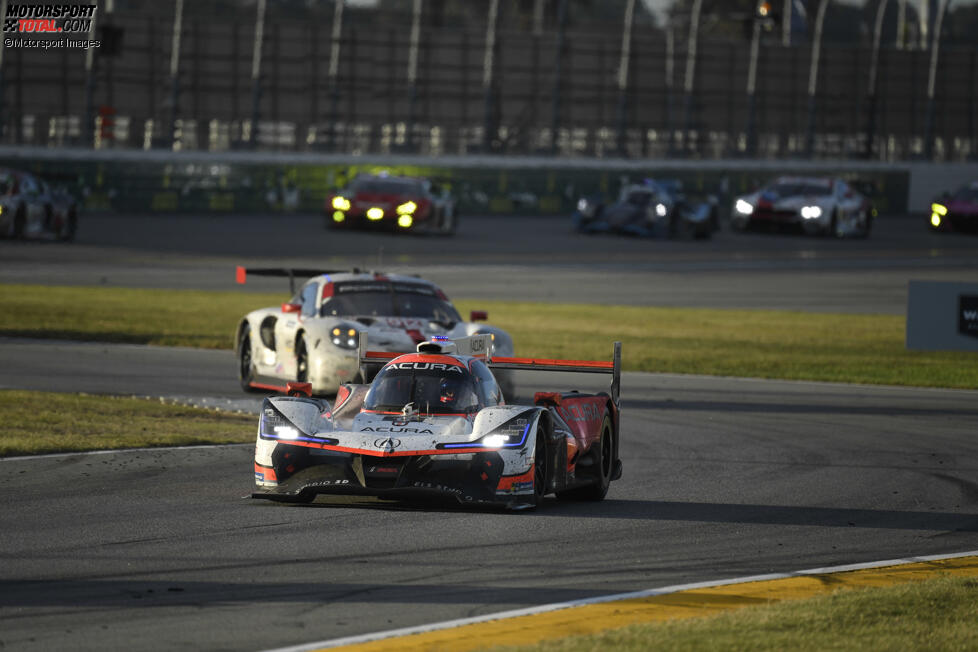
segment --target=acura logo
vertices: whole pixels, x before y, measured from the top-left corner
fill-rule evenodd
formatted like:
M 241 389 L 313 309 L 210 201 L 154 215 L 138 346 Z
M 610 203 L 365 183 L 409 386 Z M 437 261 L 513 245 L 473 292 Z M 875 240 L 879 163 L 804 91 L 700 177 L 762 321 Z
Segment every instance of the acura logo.
M 375 440 L 374 445 L 376 448 L 387 449 L 392 450 L 397 448 L 401 445 L 401 441 L 399 439 L 391 438 L 380 438 Z

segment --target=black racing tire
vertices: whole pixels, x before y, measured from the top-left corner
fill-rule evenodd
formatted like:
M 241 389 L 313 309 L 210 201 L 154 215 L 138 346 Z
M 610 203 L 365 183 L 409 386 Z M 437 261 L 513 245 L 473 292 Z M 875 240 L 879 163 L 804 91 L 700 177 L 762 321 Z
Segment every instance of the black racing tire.
M 872 210 L 863 209 L 863 226 L 859 235 L 860 238 L 868 238 L 872 230 L 873 218 Z
M 251 385 L 255 377 L 255 370 L 252 356 L 252 352 L 250 338 L 250 333 L 245 333 L 240 339 L 237 352 L 239 381 L 242 389 L 247 392 L 251 392 L 255 390 Z
M 614 434 L 610 418 L 606 413 L 603 421 L 599 441 L 588 451 L 592 458 L 595 475 L 593 484 L 557 493 L 558 499 L 564 500 L 587 501 L 602 501 L 606 496 L 610 485 L 615 463 L 614 456 Z
M 74 240 L 77 230 L 77 216 L 76 209 L 70 209 L 66 220 L 58 234 L 58 239 L 62 241 L 69 242 Z
M 296 382 L 308 382 L 308 353 L 304 338 L 301 334 L 296 339 L 295 349 L 296 361 Z
M 22 204 L 17 210 L 15 214 L 12 236 L 15 239 L 19 239 L 23 237 L 26 224 L 26 211 Z
M 549 463 L 550 457 L 547 449 L 546 434 L 542 426 L 537 431 L 534 460 L 534 493 L 532 501 L 534 508 L 539 507 L 543 502 L 544 498 L 548 492 L 548 482 L 550 475 Z
M 829 225 L 825 233 L 826 237 L 833 238 L 838 237 L 838 209 L 833 209 Z

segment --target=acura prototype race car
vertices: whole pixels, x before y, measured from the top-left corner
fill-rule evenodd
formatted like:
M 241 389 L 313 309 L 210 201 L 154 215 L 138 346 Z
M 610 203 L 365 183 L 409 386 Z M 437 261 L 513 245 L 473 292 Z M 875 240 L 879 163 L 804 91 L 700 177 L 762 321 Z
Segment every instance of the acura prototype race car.
M 619 443 L 620 342 L 615 344 L 612 362 L 527 359 L 495 357 L 488 334 L 459 338 L 437 336 L 417 345 L 416 353 L 402 354 L 367 351 L 368 336 L 357 337 L 359 354 L 364 361 L 381 359 L 386 362 L 370 385 L 344 384 L 332 404 L 311 398 L 309 384 L 289 383 L 289 396 L 265 398 L 261 410 L 254 460 L 256 490 L 251 496 L 285 502 L 310 502 L 319 493 L 363 494 L 402 499 L 425 494 L 452 497 L 465 504 L 486 503 L 517 509 L 536 508 L 550 492 L 562 499 L 599 501 L 606 496 L 610 483 L 622 476 Z M 594 372 L 612 374 L 610 392 L 590 393 L 538 391 L 530 405 L 506 405 L 492 370 L 519 369 Z
M 960 188 L 953 193 L 946 193 L 935 199 L 931 206 L 931 213 L 929 219 L 929 227 L 935 231 L 943 231 L 948 230 L 978 232 L 978 182 L 973 182 Z
M 249 312 L 238 324 L 235 335 L 239 380 L 245 390 L 266 390 L 284 392 L 288 381 L 310 382 L 313 394 L 334 394 L 343 383 L 368 381 L 377 367 L 362 364 L 356 353 L 359 333 L 369 333 L 373 345 L 379 350 L 394 352 L 411 352 L 417 344 L 435 335 L 458 337 L 477 334 L 487 334 L 499 355 L 513 355 L 513 339 L 502 329 L 478 322 L 489 318 L 485 311 L 472 311 L 468 322 L 464 321 L 442 290 L 433 283 L 417 277 L 360 271 L 331 271 L 292 269 L 261 269 L 237 267 L 237 283 L 246 283 L 248 275 L 289 277 L 293 297 L 286 303 Z M 513 391 L 509 374 L 499 378 L 508 396 Z M 311 277 L 296 291 L 294 285 L 295 277 Z
M 0 169 L 0 237 L 19 238 L 73 240 L 77 229 L 77 204 L 74 198 L 65 191 L 53 189 L 46 181 L 29 173 L 7 169 Z
M 327 228 L 369 228 L 392 231 L 431 233 L 450 235 L 455 233 L 457 222 L 456 202 L 452 196 L 428 179 L 384 174 L 372 175 L 361 174 L 355 177 L 348 187 L 327 197 L 324 209 Z
M 613 233 L 644 237 L 680 237 L 709 238 L 718 227 L 718 218 L 715 199 L 711 197 L 697 202 L 683 193 L 681 181 L 670 179 L 647 179 L 642 183 L 622 186 L 617 202 L 606 204 L 600 196 L 584 197 L 579 200 L 573 220 L 575 230 L 584 233 Z
M 736 198 L 731 215 L 731 224 L 734 229 L 742 231 L 755 226 L 789 226 L 800 228 L 807 234 L 816 234 L 834 237 L 868 237 L 871 230 L 875 211 L 868 198 L 855 190 L 843 179 L 820 177 L 779 177 L 756 192 Z

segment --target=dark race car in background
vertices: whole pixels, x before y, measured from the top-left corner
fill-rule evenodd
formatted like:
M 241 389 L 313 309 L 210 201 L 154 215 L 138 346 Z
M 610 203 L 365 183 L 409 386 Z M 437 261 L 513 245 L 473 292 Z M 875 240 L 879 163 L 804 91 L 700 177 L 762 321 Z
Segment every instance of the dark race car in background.
M 77 229 L 77 204 L 74 198 L 64 190 L 52 188 L 49 183 L 30 173 L 8 169 L 0 169 L 0 237 L 13 238 L 73 240 Z
M 842 179 L 825 177 L 785 177 L 778 178 L 753 193 L 736 198 L 731 213 L 731 224 L 734 229 L 742 231 L 754 227 L 786 227 L 799 228 L 806 234 L 840 237 L 867 237 L 871 230 L 875 211 L 869 199 Z
M 656 237 L 661 238 L 678 237 L 709 238 L 718 227 L 716 199 L 710 196 L 704 200 L 695 200 L 684 193 L 681 182 L 673 179 L 647 179 L 641 183 L 622 186 L 617 202 L 607 203 L 599 196 L 585 197 L 580 199 L 573 217 L 574 229 L 582 233 L 612 233 L 642 237 Z
M 354 178 L 349 187 L 327 196 L 324 209 L 327 228 L 367 228 L 380 230 L 453 235 L 457 226 L 456 200 L 448 192 L 432 181 L 422 178 L 381 174 L 375 175 L 361 174 Z
M 935 199 L 931 206 L 931 212 L 928 223 L 931 229 L 937 231 L 957 231 L 978 232 L 978 182 L 972 182 L 951 193 L 946 193 Z

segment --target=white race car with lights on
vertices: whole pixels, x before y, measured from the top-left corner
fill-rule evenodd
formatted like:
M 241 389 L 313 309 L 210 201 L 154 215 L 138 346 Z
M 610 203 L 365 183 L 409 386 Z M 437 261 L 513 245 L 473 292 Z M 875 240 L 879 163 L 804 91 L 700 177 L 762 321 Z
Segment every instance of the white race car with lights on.
M 448 191 L 431 180 L 418 177 L 394 176 L 384 173 L 375 175 L 361 174 L 354 178 L 349 187 L 327 196 L 324 208 L 327 228 L 352 228 L 379 229 L 390 231 L 431 233 L 449 235 L 455 233 L 457 225 L 456 201 Z
M 816 234 L 837 237 L 867 237 L 871 230 L 875 211 L 869 200 L 842 179 L 818 177 L 779 177 L 756 192 L 736 198 L 731 212 L 731 226 L 738 231 L 761 226 L 773 227 L 786 226 L 800 228 L 807 234 Z
M 464 321 L 442 290 L 432 282 L 417 277 L 364 271 L 327 271 L 307 269 L 249 268 L 237 267 L 237 283 L 245 283 L 249 275 L 258 276 L 289 277 L 292 298 L 282 305 L 251 311 L 240 321 L 234 334 L 240 384 L 246 390 L 285 391 L 287 381 L 309 382 L 315 395 L 334 394 L 343 383 L 368 381 L 379 365 L 363 365 L 356 354 L 358 333 L 368 333 L 376 349 L 391 352 L 411 352 L 418 343 L 437 335 L 456 337 L 486 333 L 491 339 L 494 351 L 501 355 L 514 355 L 512 338 L 504 330 L 480 322 L 489 318 L 485 311 L 471 311 L 469 321 Z M 512 396 L 512 378 L 506 373 L 499 379 L 507 396 Z M 296 292 L 295 279 L 311 276 Z
M 405 499 L 424 494 L 452 497 L 465 504 L 486 503 L 517 509 L 536 508 L 547 494 L 570 500 L 603 500 L 611 482 L 622 476 L 619 451 L 621 343 L 615 343 L 612 362 L 530 359 L 494 356 L 488 334 L 452 339 L 440 335 L 420 344 L 412 354 L 367 351 L 367 335 L 359 338 L 359 353 L 364 361 L 386 361 L 371 384 L 344 384 L 333 403 L 311 398 L 309 383 L 289 383 L 288 396 L 266 398 L 261 409 L 254 464 L 256 487 L 253 497 L 288 502 L 309 502 L 319 494 L 362 494 Z M 605 373 L 611 375 L 610 392 L 593 393 L 536 391 L 532 404 L 506 405 L 493 373 L 499 369 Z

